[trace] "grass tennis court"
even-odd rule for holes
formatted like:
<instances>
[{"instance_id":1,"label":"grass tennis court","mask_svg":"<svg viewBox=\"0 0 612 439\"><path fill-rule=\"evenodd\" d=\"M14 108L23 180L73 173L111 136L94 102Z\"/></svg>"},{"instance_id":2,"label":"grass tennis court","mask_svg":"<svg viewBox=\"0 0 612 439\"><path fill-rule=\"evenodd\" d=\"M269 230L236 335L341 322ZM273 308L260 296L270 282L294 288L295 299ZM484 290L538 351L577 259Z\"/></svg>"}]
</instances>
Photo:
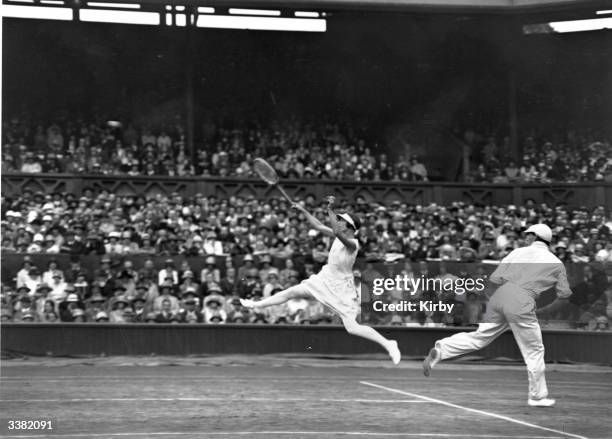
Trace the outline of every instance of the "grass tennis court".
<instances>
[{"instance_id":1,"label":"grass tennis court","mask_svg":"<svg viewBox=\"0 0 612 439\"><path fill-rule=\"evenodd\" d=\"M4 433L2 437L109 438L201 438L212 437L311 438L345 437L492 438L524 439L578 437L594 438L612 438L612 368L591 366L549 365L548 379L552 397L558 398L554 409L533 409L526 406L526 373L522 366L449 363L435 369L430 379L423 378L418 361L405 361L398 367L392 367L389 362L371 358L359 359L225 356L189 359L121 357L95 360L71 359L3 360L0 410L2 418L58 419L53 436L35 432Z\"/></svg>"}]
</instances>

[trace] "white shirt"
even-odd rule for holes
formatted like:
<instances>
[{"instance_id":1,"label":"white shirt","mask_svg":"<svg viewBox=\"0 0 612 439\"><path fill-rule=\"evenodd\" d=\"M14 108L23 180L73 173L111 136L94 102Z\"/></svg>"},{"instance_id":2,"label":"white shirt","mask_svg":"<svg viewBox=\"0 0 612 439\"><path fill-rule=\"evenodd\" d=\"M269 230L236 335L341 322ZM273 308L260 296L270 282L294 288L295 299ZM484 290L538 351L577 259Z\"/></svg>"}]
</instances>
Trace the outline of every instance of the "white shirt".
<instances>
[{"instance_id":1,"label":"white shirt","mask_svg":"<svg viewBox=\"0 0 612 439\"><path fill-rule=\"evenodd\" d=\"M572 293L567 278L565 266L549 249L545 243L536 240L531 245L514 250L503 259L498 267L490 277L491 282L499 284L510 282L525 290L535 297L555 286L558 298L568 298Z\"/></svg>"},{"instance_id":2,"label":"white shirt","mask_svg":"<svg viewBox=\"0 0 612 439\"><path fill-rule=\"evenodd\" d=\"M352 253L338 238L335 238L330 249L327 264L322 268L321 273L332 275L335 275L341 278L353 278L353 268L359 247L359 241L356 239L352 239L355 245L355 249Z\"/></svg>"}]
</instances>

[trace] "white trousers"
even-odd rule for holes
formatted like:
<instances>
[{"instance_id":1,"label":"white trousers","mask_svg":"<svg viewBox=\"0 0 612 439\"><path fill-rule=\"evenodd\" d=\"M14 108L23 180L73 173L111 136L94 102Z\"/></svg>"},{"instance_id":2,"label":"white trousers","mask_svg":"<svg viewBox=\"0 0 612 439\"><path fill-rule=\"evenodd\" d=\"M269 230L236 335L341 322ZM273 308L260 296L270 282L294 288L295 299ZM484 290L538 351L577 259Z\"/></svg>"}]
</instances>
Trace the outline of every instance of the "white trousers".
<instances>
[{"instance_id":1,"label":"white trousers","mask_svg":"<svg viewBox=\"0 0 612 439\"><path fill-rule=\"evenodd\" d=\"M529 397L535 399L548 397L548 392L545 377L544 346L542 340L541 330L535 314L535 300L525 291L516 285L507 283L499 288L491 298L485 318L486 323L481 323L476 331L459 333L437 341L436 346L440 351L442 360L469 353L484 348L510 327L527 367L529 386Z\"/></svg>"}]
</instances>

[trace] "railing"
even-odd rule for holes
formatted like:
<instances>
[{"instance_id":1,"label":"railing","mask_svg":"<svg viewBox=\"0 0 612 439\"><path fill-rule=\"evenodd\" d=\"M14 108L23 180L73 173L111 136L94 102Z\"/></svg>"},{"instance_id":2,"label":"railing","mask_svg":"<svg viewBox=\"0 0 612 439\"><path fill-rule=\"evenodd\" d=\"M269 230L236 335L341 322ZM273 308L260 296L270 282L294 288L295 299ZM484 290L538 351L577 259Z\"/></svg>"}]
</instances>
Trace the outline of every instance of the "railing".
<instances>
[{"instance_id":1,"label":"railing","mask_svg":"<svg viewBox=\"0 0 612 439\"><path fill-rule=\"evenodd\" d=\"M436 203L446 205L458 201L488 205L520 205L529 199L550 205L562 203L575 207L580 206L612 205L612 183L497 184L479 184L424 182L361 182L326 180L288 180L283 182L283 186L290 195L303 198L311 194L318 200L329 194L342 199L355 200L359 195L369 202L374 201L387 203L398 201L414 204ZM260 199L281 195L276 189L257 179L178 177L144 177L89 175L43 174L7 173L2 175L2 195L7 196L16 196L27 190L46 193L65 192L80 195L88 188L96 193L104 190L119 195L153 196L157 194L168 195L175 192L188 197L201 193L206 196L214 195L221 198L233 196L253 196Z\"/></svg>"}]
</instances>

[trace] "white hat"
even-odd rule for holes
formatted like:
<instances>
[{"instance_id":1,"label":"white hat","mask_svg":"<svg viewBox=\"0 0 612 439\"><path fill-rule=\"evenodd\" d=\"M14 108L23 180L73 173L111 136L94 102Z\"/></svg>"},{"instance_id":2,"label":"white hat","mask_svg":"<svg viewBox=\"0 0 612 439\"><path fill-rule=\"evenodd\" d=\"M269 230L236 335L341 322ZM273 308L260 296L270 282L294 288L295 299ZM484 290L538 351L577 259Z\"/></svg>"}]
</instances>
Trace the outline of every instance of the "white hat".
<instances>
[{"instance_id":1,"label":"white hat","mask_svg":"<svg viewBox=\"0 0 612 439\"><path fill-rule=\"evenodd\" d=\"M44 238L42 234L38 233L36 234L35 234L33 238L33 242L42 241L44 241Z\"/></svg>"},{"instance_id":2,"label":"white hat","mask_svg":"<svg viewBox=\"0 0 612 439\"><path fill-rule=\"evenodd\" d=\"M95 317L96 320L103 319L108 319L108 314L106 312L102 311L101 311L97 313Z\"/></svg>"},{"instance_id":3,"label":"white hat","mask_svg":"<svg viewBox=\"0 0 612 439\"><path fill-rule=\"evenodd\" d=\"M114 232L110 232L109 235L110 238L120 238L121 236L121 234L117 231L112 231Z\"/></svg>"},{"instance_id":4,"label":"white hat","mask_svg":"<svg viewBox=\"0 0 612 439\"><path fill-rule=\"evenodd\" d=\"M543 224L536 224L529 227L524 233L532 233L546 242L550 243L552 239L552 231L547 225Z\"/></svg>"},{"instance_id":5,"label":"white hat","mask_svg":"<svg viewBox=\"0 0 612 439\"><path fill-rule=\"evenodd\" d=\"M77 295L73 293L68 295L66 301L69 302L78 302L78 300L79 300Z\"/></svg>"},{"instance_id":6,"label":"white hat","mask_svg":"<svg viewBox=\"0 0 612 439\"><path fill-rule=\"evenodd\" d=\"M44 215L42 219L42 221L52 221L53 219L51 215Z\"/></svg>"}]
</instances>

